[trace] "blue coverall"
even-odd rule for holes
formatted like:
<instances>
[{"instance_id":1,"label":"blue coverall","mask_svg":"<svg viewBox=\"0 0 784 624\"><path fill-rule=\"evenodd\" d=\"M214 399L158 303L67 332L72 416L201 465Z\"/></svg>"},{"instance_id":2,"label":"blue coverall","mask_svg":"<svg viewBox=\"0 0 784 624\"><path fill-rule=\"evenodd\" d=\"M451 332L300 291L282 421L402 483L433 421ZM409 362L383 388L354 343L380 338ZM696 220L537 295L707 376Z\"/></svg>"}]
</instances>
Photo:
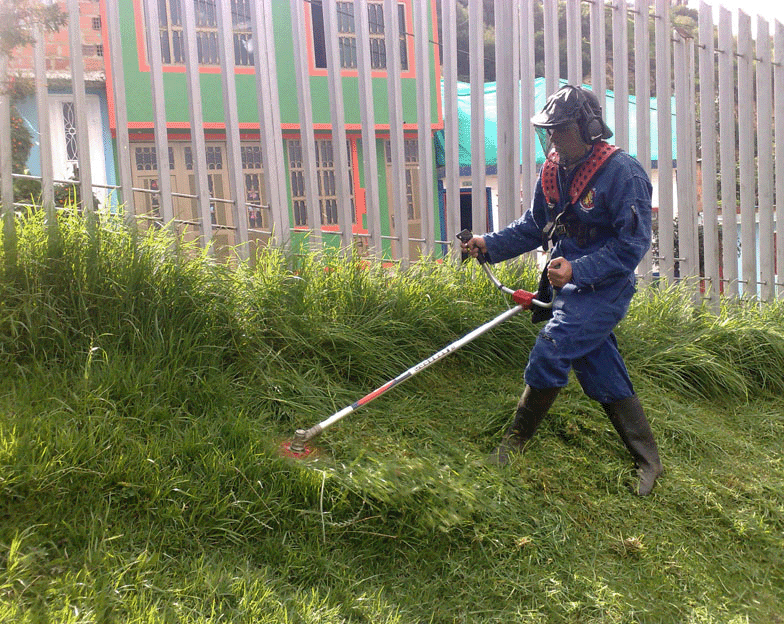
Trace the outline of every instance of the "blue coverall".
<instances>
[{"instance_id":1,"label":"blue coverall","mask_svg":"<svg viewBox=\"0 0 784 624\"><path fill-rule=\"evenodd\" d=\"M635 270L651 244L651 182L637 160L621 150L608 160L571 210L593 233L586 241L567 236L556 240L550 258L564 257L571 263L573 274L570 283L554 291L553 316L539 333L525 370L525 382L535 389L558 388L567 386L569 370L573 369L585 393L594 400L606 404L630 397L635 393L625 365L619 352L613 330L625 315L636 288ZM551 217L539 178L532 205L521 217L502 230L484 235L489 262L496 263L535 249L543 244L543 231ZM578 167L569 174L559 169L558 179L560 200L554 208L554 215L564 210L569 200L568 188Z\"/></svg>"}]
</instances>

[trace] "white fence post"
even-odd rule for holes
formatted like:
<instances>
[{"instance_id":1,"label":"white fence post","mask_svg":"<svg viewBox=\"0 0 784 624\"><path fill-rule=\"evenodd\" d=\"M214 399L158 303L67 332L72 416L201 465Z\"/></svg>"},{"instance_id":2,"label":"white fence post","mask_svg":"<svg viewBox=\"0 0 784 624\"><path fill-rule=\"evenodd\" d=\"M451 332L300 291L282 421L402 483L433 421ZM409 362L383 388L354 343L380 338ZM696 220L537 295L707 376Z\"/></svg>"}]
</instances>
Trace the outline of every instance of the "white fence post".
<instances>
[{"instance_id":1,"label":"white fence post","mask_svg":"<svg viewBox=\"0 0 784 624\"><path fill-rule=\"evenodd\" d=\"M470 82L471 86L471 148L472 196L472 228L477 233L483 233L487 230L488 214L486 196L486 178L485 121L484 20L482 0L469 0L469 19L470 23L469 44L471 56Z\"/></svg>"},{"instance_id":2,"label":"white fence post","mask_svg":"<svg viewBox=\"0 0 784 624\"><path fill-rule=\"evenodd\" d=\"M514 219L519 203L520 178L519 173L520 151L520 116L519 77L520 63L518 3L510 0L495 6L496 44L499 50L509 50L496 56L497 98L497 155L498 177L498 201L499 227L504 227Z\"/></svg>"},{"instance_id":3,"label":"white fence post","mask_svg":"<svg viewBox=\"0 0 784 624\"><path fill-rule=\"evenodd\" d=\"M755 296L757 292L756 229L754 150L754 121L752 112L747 107L745 113L738 115L738 126L741 232L741 260L743 292L744 297ZM738 95L748 104L753 95L753 55L751 25L751 19L742 10L738 13Z\"/></svg>"},{"instance_id":4,"label":"white fence post","mask_svg":"<svg viewBox=\"0 0 784 624\"><path fill-rule=\"evenodd\" d=\"M443 0L442 5L443 40L442 54L444 87L443 91L444 103L445 183L445 205L447 238L454 236L461 228L459 165L459 129L457 91L457 29L456 25L457 15L457 0ZM460 246L450 239L452 252L456 259L461 257Z\"/></svg>"},{"instance_id":5,"label":"white fence post","mask_svg":"<svg viewBox=\"0 0 784 624\"><path fill-rule=\"evenodd\" d=\"M635 70L636 126L637 142L636 147L638 160L646 172L650 177L651 171L651 134L650 95L651 91L650 78L650 61L649 57L650 41L649 24L650 20L649 13L650 0L636 0L634 22L635 44L635 50L646 50L645 54L635 54ZM652 270L652 251L649 249L638 268L644 283L650 283Z\"/></svg>"},{"instance_id":6,"label":"white fence post","mask_svg":"<svg viewBox=\"0 0 784 624\"><path fill-rule=\"evenodd\" d=\"M656 73L656 92L658 135L658 217L659 272L661 276L672 283L675 276L673 206L673 193L672 180L673 168L672 157L671 78L672 38L670 22L669 0L656 0L655 25Z\"/></svg>"},{"instance_id":7,"label":"white fence post","mask_svg":"<svg viewBox=\"0 0 784 624\"><path fill-rule=\"evenodd\" d=\"M776 207L776 235L778 243L776 256L777 290L778 298L784 298L784 25L777 21L775 25L775 35L774 39L775 53L774 81L775 133L775 168L776 189L775 193Z\"/></svg>"},{"instance_id":8,"label":"white fence post","mask_svg":"<svg viewBox=\"0 0 784 624\"><path fill-rule=\"evenodd\" d=\"M759 226L759 253L760 263L758 275L760 300L771 301L775 296L774 244L773 183L774 168L773 163L773 138L772 71L770 49L770 34L768 21L758 16L757 29L756 54L757 58L756 69L757 121L756 135L757 141L757 175L758 183L757 206Z\"/></svg>"}]
</instances>

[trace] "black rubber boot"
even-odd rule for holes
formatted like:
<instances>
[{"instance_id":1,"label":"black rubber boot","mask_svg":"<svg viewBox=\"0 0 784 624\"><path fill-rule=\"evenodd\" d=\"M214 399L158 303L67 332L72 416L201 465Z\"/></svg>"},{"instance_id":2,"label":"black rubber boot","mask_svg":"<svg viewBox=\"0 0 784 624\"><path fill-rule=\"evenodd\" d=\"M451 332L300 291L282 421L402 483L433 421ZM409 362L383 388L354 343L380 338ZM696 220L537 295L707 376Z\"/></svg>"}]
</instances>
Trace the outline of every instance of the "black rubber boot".
<instances>
[{"instance_id":1,"label":"black rubber boot","mask_svg":"<svg viewBox=\"0 0 784 624\"><path fill-rule=\"evenodd\" d=\"M638 397L633 396L608 404L602 405L610 420L632 456L638 469L639 481L637 492L638 496L646 496L650 493L663 469L654 437Z\"/></svg>"},{"instance_id":2,"label":"black rubber boot","mask_svg":"<svg viewBox=\"0 0 784 624\"><path fill-rule=\"evenodd\" d=\"M500 444L491 454L488 459L488 464L504 466L511 461L513 455L522 451L527 441L531 438L558 395L560 388L536 389L526 385L525 389L518 404L514 420L512 424L504 435Z\"/></svg>"}]
</instances>

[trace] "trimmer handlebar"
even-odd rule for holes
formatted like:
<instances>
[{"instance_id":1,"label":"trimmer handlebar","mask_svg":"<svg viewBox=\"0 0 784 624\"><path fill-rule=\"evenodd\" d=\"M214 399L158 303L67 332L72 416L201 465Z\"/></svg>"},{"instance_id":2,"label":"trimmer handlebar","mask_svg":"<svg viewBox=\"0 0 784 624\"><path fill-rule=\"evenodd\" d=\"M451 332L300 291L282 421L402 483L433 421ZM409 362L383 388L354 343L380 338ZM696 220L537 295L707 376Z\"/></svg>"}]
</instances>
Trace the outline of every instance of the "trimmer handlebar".
<instances>
[{"instance_id":1,"label":"trimmer handlebar","mask_svg":"<svg viewBox=\"0 0 784 624\"><path fill-rule=\"evenodd\" d=\"M473 238L473 234L471 230L466 228L459 232L456 236L461 242L465 244ZM488 261L486 256L481 250L477 250L479 255L476 258L480 265L485 265Z\"/></svg>"},{"instance_id":2,"label":"trimmer handlebar","mask_svg":"<svg viewBox=\"0 0 784 624\"><path fill-rule=\"evenodd\" d=\"M500 290L505 293L511 295L513 300L524 309L530 309L535 305L542 308L552 308L553 302L544 302L535 298L536 294L521 289L513 290L503 285L498 279L492 271L487 256L479 249L478 254L476 258L493 284ZM473 238L473 232L469 229L464 229L455 236L463 243L466 243Z\"/></svg>"}]
</instances>

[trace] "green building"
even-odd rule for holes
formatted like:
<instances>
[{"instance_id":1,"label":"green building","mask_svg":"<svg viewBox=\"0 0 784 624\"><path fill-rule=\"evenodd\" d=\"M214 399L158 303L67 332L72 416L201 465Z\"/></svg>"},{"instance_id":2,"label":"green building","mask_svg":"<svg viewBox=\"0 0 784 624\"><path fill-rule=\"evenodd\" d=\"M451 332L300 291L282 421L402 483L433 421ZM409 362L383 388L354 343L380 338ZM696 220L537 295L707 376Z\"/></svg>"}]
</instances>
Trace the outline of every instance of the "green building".
<instances>
[{"instance_id":1,"label":"green building","mask_svg":"<svg viewBox=\"0 0 784 624\"><path fill-rule=\"evenodd\" d=\"M323 7L320 0L301 0L305 19L306 45L318 174L322 232L338 231L337 199L335 195L335 158L347 158L352 209L353 231L357 245L366 244L368 210L377 210L383 239L396 235L389 187L391 155L383 0L368 0L379 203L377 209L366 205L361 130L354 1L337 2L339 43L347 145L345 153L335 155L333 147ZM194 199L177 195L194 193L193 159L185 67L182 2L195 2L197 41L208 175L213 225L218 226L214 236L217 247L236 244L231 203L219 199L230 199L229 169L226 154L226 129L218 49L218 26L215 0L159 0L159 31L152 39L160 42L174 216L198 234L199 209ZM234 61L245 198L248 204L248 228L250 240L265 240L272 224L264 180L251 25L252 0L230 0L233 25ZM150 66L147 51L143 0L118 0L133 187L154 190L158 187ZM284 160L288 191L288 211L293 240L311 228L303 181L302 129L299 117L291 6L287 0L271 1ZM399 0L402 112L405 145L409 240L421 237L422 212L430 209L436 232L441 228L437 205L426 208L420 199L417 130L417 71L414 46L413 3L418 0ZM440 87L440 66L435 0L428 3L431 136L443 126ZM157 193L134 192L136 212L155 215L160 209ZM113 79L107 66L107 86L112 132L116 133ZM326 234L325 241L340 238Z\"/></svg>"}]
</instances>

